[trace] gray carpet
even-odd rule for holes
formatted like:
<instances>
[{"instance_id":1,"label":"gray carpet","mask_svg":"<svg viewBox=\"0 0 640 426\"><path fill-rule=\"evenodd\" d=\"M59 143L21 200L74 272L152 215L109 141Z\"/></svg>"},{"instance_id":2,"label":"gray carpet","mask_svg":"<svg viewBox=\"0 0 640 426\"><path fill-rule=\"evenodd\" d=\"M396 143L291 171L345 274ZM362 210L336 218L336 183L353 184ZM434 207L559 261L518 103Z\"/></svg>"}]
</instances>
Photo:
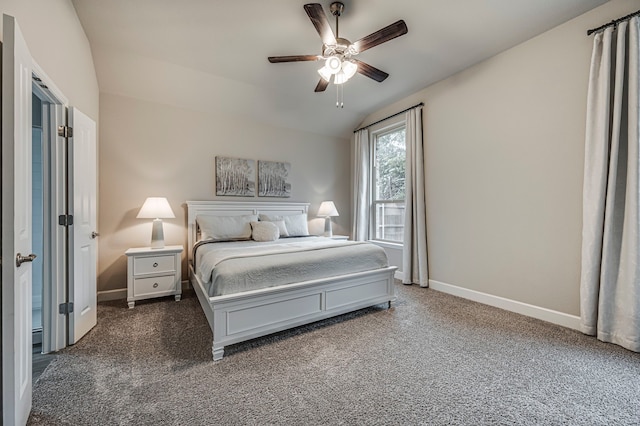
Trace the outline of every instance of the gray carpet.
<instances>
[{"instance_id":1,"label":"gray carpet","mask_svg":"<svg viewBox=\"0 0 640 426\"><path fill-rule=\"evenodd\" d=\"M130 311L123 301L99 305L98 326L76 345L61 352L41 376L34 388L31 425L73 425L340 424L607 425L640 425L640 355L567 329L427 289L397 284L398 305L390 310L375 307L227 348L223 361L211 361L211 333L194 293L187 293L181 303L169 298L139 303Z\"/></svg>"}]
</instances>

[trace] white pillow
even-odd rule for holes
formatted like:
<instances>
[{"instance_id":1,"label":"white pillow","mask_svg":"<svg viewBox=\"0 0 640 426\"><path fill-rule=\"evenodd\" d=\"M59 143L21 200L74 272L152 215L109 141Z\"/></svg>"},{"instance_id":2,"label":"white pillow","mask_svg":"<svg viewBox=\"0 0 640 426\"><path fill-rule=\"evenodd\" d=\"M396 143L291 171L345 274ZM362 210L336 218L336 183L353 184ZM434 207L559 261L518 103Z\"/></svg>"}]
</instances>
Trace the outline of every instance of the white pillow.
<instances>
[{"instance_id":1,"label":"white pillow","mask_svg":"<svg viewBox=\"0 0 640 426\"><path fill-rule=\"evenodd\" d=\"M261 221L269 221L273 222L282 220L285 224L288 236L308 236L309 234L308 230L307 215L305 214L283 215L283 216L260 214L259 217Z\"/></svg>"},{"instance_id":2,"label":"white pillow","mask_svg":"<svg viewBox=\"0 0 640 426\"><path fill-rule=\"evenodd\" d=\"M252 239L259 242L274 241L278 239L280 235L279 228L272 222L266 221L260 222L254 221L251 222L252 234Z\"/></svg>"},{"instance_id":3,"label":"white pillow","mask_svg":"<svg viewBox=\"0 0 640 426\"><path fill-rule=\"evenodd\" d=\"M289 235L288 231L285 224L284 220L275 220L273 221L265 221L265 223L272 223L278 228L279 232L279 236L284 237L288 237Z\"/></svg>"},{"instance_id":4,"label":"white pillow","mask_svg":"<svg viewBox=\"0 0 640 426\"><path fill-rule=\"evenodd\" d=\"M256 215L229 216L197 215L196 220L200 229L201 236L200 240L210 239L218 241L233 240L247 240L251 239L251 227L250 222L258 220Z\"/></svg>"}]
</instances>

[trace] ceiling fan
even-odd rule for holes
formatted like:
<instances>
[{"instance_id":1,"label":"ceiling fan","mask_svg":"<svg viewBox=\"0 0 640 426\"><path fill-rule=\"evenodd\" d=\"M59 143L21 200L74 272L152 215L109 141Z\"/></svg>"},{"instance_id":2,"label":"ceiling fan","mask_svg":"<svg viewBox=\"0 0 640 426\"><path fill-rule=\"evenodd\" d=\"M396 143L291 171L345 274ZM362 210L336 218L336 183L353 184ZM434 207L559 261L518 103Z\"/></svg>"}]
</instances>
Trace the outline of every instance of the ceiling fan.
<instances>
[{"instance_id":1,"label":"ceiling fan","mask_svg":"<svg viewBox=\"0 0 640 426\"><path fill-rule=\"evenodd\" d=\"M400 20L352 43L347 39L339 37L338 19L344 10L344 4L340 2L333 2L330 6L330 12L336 19L336 31L334 35L321 4L313 3L304 5L305 10L320 36L323 43L321 55L301 55L268 57L269 62L276 63L325 60L325 65L318 71L321 78L314 91L319 92L324 91L332 80L336 84L343 84L357 72L379 82L385 81L389 74L366 63L354 58L359 53L407 33L408 29L404 21Z\"/></svg>"}]
</instances>

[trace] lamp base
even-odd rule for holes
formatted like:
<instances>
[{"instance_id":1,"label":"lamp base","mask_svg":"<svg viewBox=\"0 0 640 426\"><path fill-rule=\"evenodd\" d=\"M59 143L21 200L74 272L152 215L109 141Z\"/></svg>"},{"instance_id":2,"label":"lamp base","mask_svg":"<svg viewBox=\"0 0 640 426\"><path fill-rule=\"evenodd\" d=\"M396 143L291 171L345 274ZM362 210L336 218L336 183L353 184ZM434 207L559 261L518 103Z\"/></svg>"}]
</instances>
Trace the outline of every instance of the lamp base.
<instances>
[{"instance_id":1,"label":"lamp base","mask_svg":"<svg viewBox=\"0 0 640 426\"><path fill-rule=\"evenodd\" d=\"M333 236L332 231L332 222L331 217L326 217L325 220L324 236L327 237L331 238Z\"/></svg>"},{"instance_id":2,"label":"lamp base","mask_svg":"<svg viewBox=\"0 0 640 426\"><path fill-rule=\"evenodd\" d=\"M157 249L164 248L163 222L162 219L154 219L152 229L152 234L150 247L153 249Z\"/></svg>"}]
</instances>

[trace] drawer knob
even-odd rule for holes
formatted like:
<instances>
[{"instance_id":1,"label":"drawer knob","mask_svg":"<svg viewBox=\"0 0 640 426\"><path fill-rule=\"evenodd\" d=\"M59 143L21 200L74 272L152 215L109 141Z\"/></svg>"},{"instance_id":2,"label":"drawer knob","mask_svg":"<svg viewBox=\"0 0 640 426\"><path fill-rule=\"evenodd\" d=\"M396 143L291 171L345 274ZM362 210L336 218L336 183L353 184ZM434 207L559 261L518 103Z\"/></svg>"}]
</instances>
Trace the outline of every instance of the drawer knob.
<instances>
[{"instance_id":1,"label":"drawer knob","mask_svg":"<svg viewBox=\"0 0 640 426\"><path fill-rule=\"evenodd\" d=\"M153 288L157 288L158 287L158 283L154 283L153 286Z\"/></svg>"},{"instance_id":2,"label":"drawer knob","mask_svg":"<svg viewBox=\"0 0 640 426\"><path fill-rule=\"evenodd\" d=\"M157 261L156 263L155 261L153 264L153 267L157 267L158 265Z\"/></svg>"}]
</instances>

